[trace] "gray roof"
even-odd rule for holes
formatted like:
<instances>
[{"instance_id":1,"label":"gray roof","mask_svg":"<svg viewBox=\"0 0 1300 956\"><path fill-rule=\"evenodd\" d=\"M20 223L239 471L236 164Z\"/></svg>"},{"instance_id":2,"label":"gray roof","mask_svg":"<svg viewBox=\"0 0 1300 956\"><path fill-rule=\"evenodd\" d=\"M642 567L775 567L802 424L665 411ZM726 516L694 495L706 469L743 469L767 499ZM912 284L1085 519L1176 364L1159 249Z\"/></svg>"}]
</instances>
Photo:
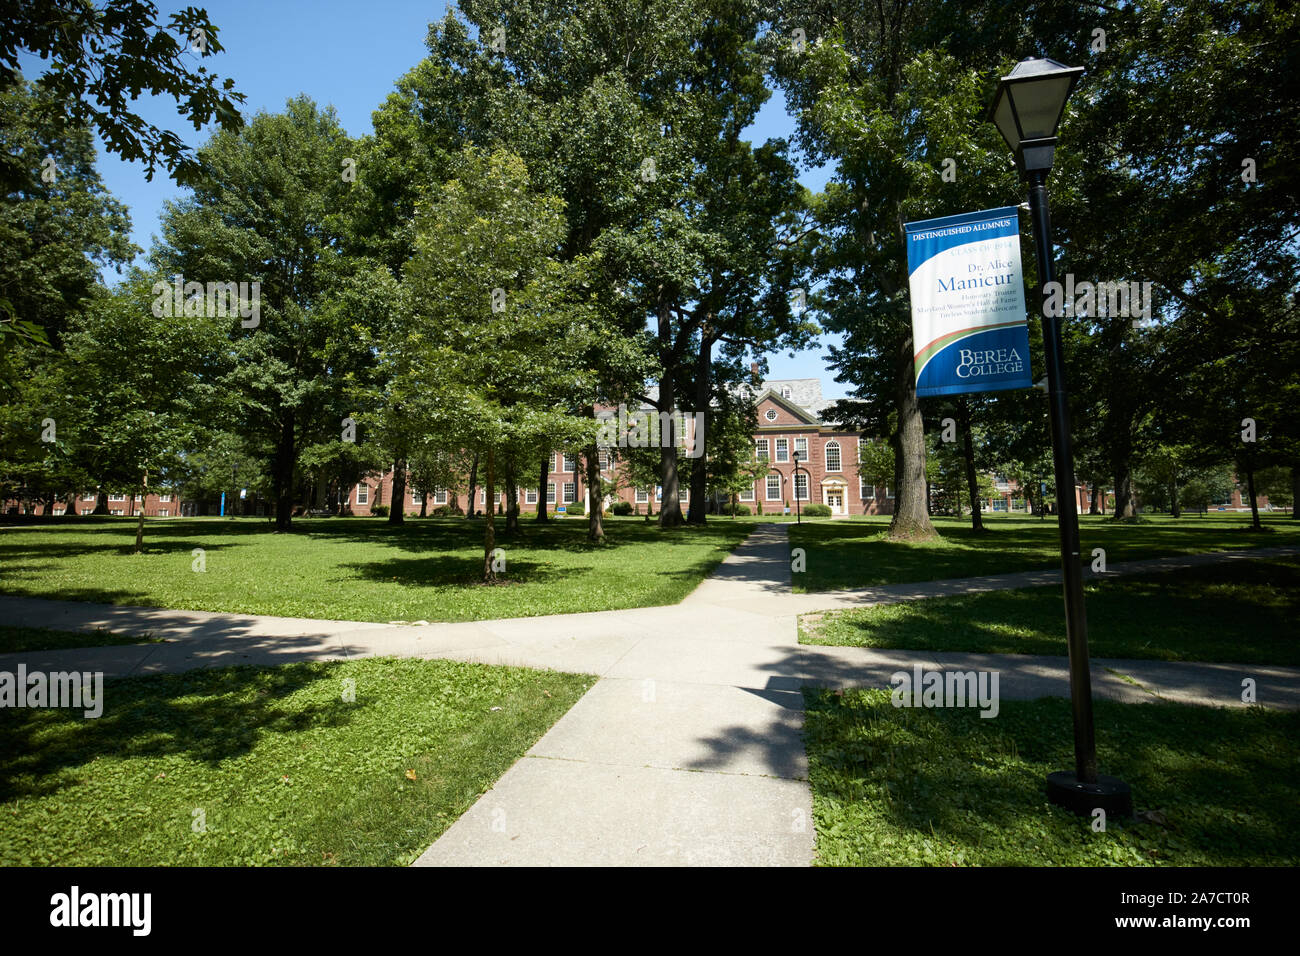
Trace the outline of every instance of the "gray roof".
<instances>
[{"instance_id":1,"label":"gray roof","mask_svg":"<svg viewBox=\"0 0 1300 956\"><path fill-rule=\"evenodd\" d=\"M799 378L801 379L764 380L756 387L747 385L742 387L746 392L756 397L769 389L789 402L803 409L820 421L824 410L836 403L823 397L821 381L817 378ZM648 386L644 394L653 401L658 399L658 385Z\"/></svg>"}]
</instances>

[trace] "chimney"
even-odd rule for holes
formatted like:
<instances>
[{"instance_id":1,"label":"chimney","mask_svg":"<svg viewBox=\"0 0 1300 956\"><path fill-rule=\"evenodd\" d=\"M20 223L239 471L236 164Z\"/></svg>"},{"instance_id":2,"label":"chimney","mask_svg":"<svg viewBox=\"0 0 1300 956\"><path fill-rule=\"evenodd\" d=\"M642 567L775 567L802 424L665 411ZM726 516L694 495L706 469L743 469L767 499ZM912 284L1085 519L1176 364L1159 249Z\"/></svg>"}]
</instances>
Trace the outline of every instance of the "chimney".
<instances>
[{"instance_id":1,"label":"chimney","mask_svg":"<svg viewBox=\"0 0 1300 956\"><path fill-rule=\"evenodd\" d=\"M755 361L751 363L751 377L754 385L757 385L761 383L759 367L758 363Z\"/></svg>"}]
</instances>

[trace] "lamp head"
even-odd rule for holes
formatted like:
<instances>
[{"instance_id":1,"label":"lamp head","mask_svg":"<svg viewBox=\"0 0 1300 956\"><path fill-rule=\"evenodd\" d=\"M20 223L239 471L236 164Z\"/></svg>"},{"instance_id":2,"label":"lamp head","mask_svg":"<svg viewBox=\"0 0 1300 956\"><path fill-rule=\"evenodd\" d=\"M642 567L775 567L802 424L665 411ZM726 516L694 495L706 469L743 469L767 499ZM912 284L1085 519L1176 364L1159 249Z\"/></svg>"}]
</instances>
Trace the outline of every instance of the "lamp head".
<instances>
[{"instance_id":1,"label":"lamp head","mask_svg":"<svg viewBox=\"0 0 1300 956\"><path fill-rule=\"evenodd\" d=\"M1083 67L1069 67L1048 58L1032 58L1021 61L1007 76L1001 78L989 116L1011 149L1020 168L1026 172L1051 169L1057 132L1066 101L1084 72Z\"/></svg>"}]
</instances>

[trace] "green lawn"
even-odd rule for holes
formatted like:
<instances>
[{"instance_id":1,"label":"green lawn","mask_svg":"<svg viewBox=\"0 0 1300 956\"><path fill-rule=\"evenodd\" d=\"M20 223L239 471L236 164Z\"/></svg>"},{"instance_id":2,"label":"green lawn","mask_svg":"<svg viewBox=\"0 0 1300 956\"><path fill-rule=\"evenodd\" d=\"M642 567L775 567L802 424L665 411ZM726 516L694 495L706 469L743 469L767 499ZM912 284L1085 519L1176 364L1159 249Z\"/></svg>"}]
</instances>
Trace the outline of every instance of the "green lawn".
<instances>
[{"instance_id":1,"label":"green lawn","mask_svg":"<svg viewBox=\"0 0 1300 956\"><path fill-rule=\"evenodd\" d=\"M1088 581L1086 586L1089 650L1092 657L1300 665L1300 559L1242 561L1168 573ZM1065 655L1062 589L1053 586L931 599L805 616L801 623L801 643L939 651Z\"/></svg>"},{"instance_id":2,"label":"green lawn","mask_svg":"<svg viewBox=\"0 0 1300 956\"><path fill-rule=\"evenodd\" d=\"M25 652L118 645L129 645L147 643L159 643L161 639L146 635L135 636L115 633L101 628L85 632L74 632L37 628L0 625L0 653Z\"/></svg>"},{"instance_id":3,"label":"green lawn","mask_svg":"<svg viewBox=\"0 0 1300 956\"><path fill-rule=\"evenodd\" d=\"M445 661L370 659L346 662L294 664L268 669L234 668L108 681L103 716L94 720L66 710L0 710L0 866L406 865L421 853L580 698L593 677ZM343 700L346 680L354 681L354 703Z\"/></svg>"},{"instance_id":4,"label":"green lawn","mask_svg":"<svg viewBox=\"0 0 1300 956\"><path fill-rule=\"evenodd\" d=\"M790 528L790 545L806 550L806 571L795 575L795 591L809 592L1060 567L1059 534L1054 518L991 516L986 519L987 533L978 536L971 531L969 519L933 518L941 537L932 542L912 543L887 541L888 517L851 521L819 521ZM1248 514L1228 517L1145 517L1139 524L1120 523L1103 516L1083 516L1080 520L1083 559L1091 564L1093 548L1104 548L1108 563L1169 555L1300 543L1300 523L1284 516L1264 517L1266 532L1250 531Z\"/></svg>"},{"instance_id":5,"label":"green lawn","mask_svg":"<svg viewBox=\"0 0 1300 956\"><path fill-rule=\"evenodd\" d=\"M1300 713L1158 704L1125 705L1100 699L1096 704L1099 768L1130 783L1138 812L1155 811L1145 822L1108 821L1106 832L1092 832L1092 822L1048 803L1043 780L1049 772L1074 768L1069 700L1002 701L998 718L986 720L970 709L895 709L886 690L845 692L805 691L808 708L805 730L820 865L1243 866L1300 866L1300 797L1295 770L1300 759Z\"/></svg>"},{"instance_id":6,"label":"green lawn","mask_svg":"<svg viewBox=\"0 0 1300 956\"><path fill-rule=\"evenodd\" d=\"M482 568L482 523L459 518L410 520L403 526L389 526L384 519L300 519L290 534L272 534L265 520L165 519L146 521L146 554L132 554L135 519L106 519L83 524L15 527L0 530L0 593L38 597L196 610L380 622L392 620L460 621L663 605L679 602L754 528L753 520L714 520L705 527L662 531L640 518L608 519L606 545L594 546L586 542L586 522L567 518L541 526L525 518L522 534L498 537L505 554L504 584L490 588L477 584ZM193 550L202 548L206 571L195 571Z\"/></svg>"}]
</instances>

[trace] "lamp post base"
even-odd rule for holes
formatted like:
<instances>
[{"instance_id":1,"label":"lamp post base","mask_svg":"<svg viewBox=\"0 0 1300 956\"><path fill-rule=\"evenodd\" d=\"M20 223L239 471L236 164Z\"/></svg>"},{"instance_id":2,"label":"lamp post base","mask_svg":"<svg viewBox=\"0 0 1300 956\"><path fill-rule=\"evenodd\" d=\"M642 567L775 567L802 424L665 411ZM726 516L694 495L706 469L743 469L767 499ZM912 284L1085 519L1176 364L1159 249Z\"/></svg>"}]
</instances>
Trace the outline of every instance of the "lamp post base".
<instances>
[{"instance_id":1,"label":"lamp post base","mask_svg":"<svg viewBox=\"0 0 1300 956\"><path fill-rule=\"evenodd\" d=\"M1074 772L1063 771L1051 773L1047 776L1047 791L1050 802L1063 807L1081 816L1090 816L1097 807L1103 809L1108 817L1133 817L1132 795L1129 785L1115 777L1098 774L1096 783L1088 784L1079 782Z\"/></svg>"}]
</instances>

